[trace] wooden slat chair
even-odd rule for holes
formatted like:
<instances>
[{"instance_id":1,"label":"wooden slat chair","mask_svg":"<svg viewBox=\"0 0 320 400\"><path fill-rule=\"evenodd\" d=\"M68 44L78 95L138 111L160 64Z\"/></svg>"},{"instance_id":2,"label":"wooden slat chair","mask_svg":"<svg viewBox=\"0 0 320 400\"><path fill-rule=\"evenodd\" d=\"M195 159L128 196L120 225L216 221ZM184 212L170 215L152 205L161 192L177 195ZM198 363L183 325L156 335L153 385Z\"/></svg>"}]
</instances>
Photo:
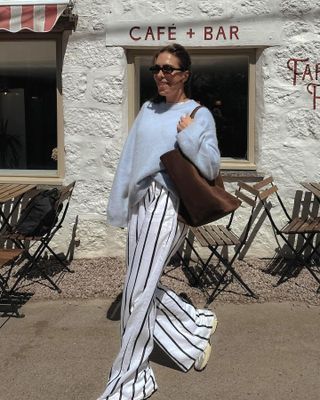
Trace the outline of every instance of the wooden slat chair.
<instances>
[{"instance_id":1,"label":"wooden slat chair","mask_svg":"<svg viewBox=\"0 0 320 400\"><path fill-rule=\"evenodd\" d=\"M272 175L258 183L253 185L253 189L257 191L257 194L264 207L276 236L280 236L292 252L293 258L290 263L288 262L277 284L283 283L291 274L293 265L298 261L304 266L305 266L315 280L320 284L320 279L319 277L309 264L314 254L319 254L319 243L313 243L314 236L320 233L320 216L311 217L311 216L291 218L287 209L283 201L280 196L277 185L275 185ZM272 201L272 205L274 200L278 203L286 219L285 225L280 227L273 217L270 207L268 207L268 202ZM300 236L303 240L303 244L300 248L296 248L289 239L289 235L295 235ZM309 246L312 250L307 257L303 257L303 254Z\"/></svg>"},{"instance_id":2,"label":"wooden slat chair","mask_svg":"<svg viewBox=\"0 0 320 400\"><path fill-rule=\"evenodd\" d=\"M250 186L243 182L239 182L235 194L241 201L243 206L249 206L249 216L242 230L242 235L237 235L232 228L234 224L234 213L231 214L227 225L214 225L210 224L196 228L190 228L201 247L210 249L210 256L204 261L195 248L192 243L188 240L189 245L195 253L202 266L202 271L198 277L199 283L202 277L206 272L214 255L218 260L218 264L220 263L225 267L224 271L219 278L217 283L213 291L207 300L206 306L210 304L216 296L220 287L225 281L228 273L233 279L233 276L251 297L259 298L244 281L234 267L234 263L238 258L242 249L247 242L254 218L256 209L259 202L257 195L257 191L252 189ZM234 253L230 260L223 255L223 248L234 247Z\"/></svg>"},{"instance_id":3,"label":"wooden slat chair","mask_svg":"<svg viewBox=\"0 0 320 400\"><path fill-rule=\"evenodd\" d=\"M0 249L0 297L1 301L0 302L2 306L2 302L9 303L11 311L15 316L19 317L23 317L24 315L19 313L17 304L13 300L10 294L10 291L8 286L8 282L11 276L11 275L16 259L25 251L21 249Z\"/></svg>"},{"instance_id":4,"label":"wooden slat chair","mask_svg":"<svg viewBox=\"0 0 320 400\"><path fill-rule=\"evenodd\" d=\"M61 290L57 284L40 265L39 262L45 250L47 250L61 265L63 269L69 272L73 272L62 258L57 255L50 245L51 241L57 232L62 228L64 220L68 210L72 194L75 185L75 181L67 186L63 187L59 189L59 197L55 203L54 208L56 217L53 222L51 227L41 236L33 236L23 235L20 233L15 231L14 226L10 233L5 235L5 239L8 239L15 243L21 249L25 250L25 255L27 259L26 265L23 266L22 271L18 276L11 290L12 291L15 289L22 279L26 277L32 270L37 272L52 285L50 286L61 294Z\"/></svg>"},{"instance_id":5,"label":"wooden slat chair","mask_svg":"<svg viewBox=\"0 0 320 400\"><path fill-rule=\"evenodd\" d=\"M302 183L304 187L312 193L313 193L318 202L320 203L320 183L316 182L311 182L309 183Z\"/></svg>"}]
</instances>

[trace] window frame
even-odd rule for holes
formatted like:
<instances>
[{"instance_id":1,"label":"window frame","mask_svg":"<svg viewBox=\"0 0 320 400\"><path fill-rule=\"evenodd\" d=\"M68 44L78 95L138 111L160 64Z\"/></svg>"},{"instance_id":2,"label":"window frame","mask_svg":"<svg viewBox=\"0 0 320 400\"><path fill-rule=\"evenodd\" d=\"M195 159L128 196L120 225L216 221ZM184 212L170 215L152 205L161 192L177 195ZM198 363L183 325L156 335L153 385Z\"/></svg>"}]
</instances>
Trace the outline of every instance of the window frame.
<instances>
[{"instance_id":1,"label":"window frame","mask_svg":"<svg viewBox=\"0 0 320 400\"><path fill-rule=\"evenodd\" d=\"M65 31L61 32L37 33L30 32L16 33L0 32L0 42L7 41L55 41L56 45L56 80L57 116L56 114L57 122L57 170L51 170L47 172L44 170L35 171L37 170L9 170L5 173L4 170L0 170L0 183L27 183L50 184L62 184L65 174L64 132L63 111L62 80L62 71L63 59L69 35L71 34L71 31Z\"/></svg>"},{"instance_id":2,"label":"window frame","mask_svg":"<svg viewBox=\"0 0 320 400\"><path fill-rule=\"evenodd\" d=\"M231 49L218 49L212 48L192 49L188 49L191 57L198 55L202 55L206 57L214 55L217 56L235 55L248 56L248 112L247 119L248 123L247 144L247 152L248 156L247 160L243 159L236 159L225 157L221 159L221 169L226 170L250 170L255 171L257 168L256 164L255 149L256 144L255 121L256 86L256 64L257 56L255 48ZM127 49L126 53L127 59L128 85L128 121L130 127L139 110L139 89L140 85L139 68L139 57L150 56L156 52L156 48L149 49Z\"/></svg>"}]
</instances>

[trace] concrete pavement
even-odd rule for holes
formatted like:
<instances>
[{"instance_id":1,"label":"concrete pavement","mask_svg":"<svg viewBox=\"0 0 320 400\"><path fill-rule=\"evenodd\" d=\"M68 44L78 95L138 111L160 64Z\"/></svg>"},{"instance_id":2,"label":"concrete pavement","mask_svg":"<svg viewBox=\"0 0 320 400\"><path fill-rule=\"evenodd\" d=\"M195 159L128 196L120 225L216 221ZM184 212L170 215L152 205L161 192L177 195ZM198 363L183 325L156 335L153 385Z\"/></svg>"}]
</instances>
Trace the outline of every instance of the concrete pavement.
<instances>
[{"instance_id":1,"label":"concrete pavement","mask_svg":"<svg viewBox=\"0 0 320 400\"><path fill-rule=\"evenodd\" d=\"M154 354L152 363L160 389L151 400L187 400L191 399L248 400L320 400L320 308L301 304L273 303L243 305L219 304L214 308L220 322L213 341L214 350L208 366L205 371L198 373L194 371L185 374L177 370L159 353ZM0 352L1 356L0 387L0 400L95 400L102 391L112 362L119 345L119 322L105 318L111 302L103 299L65 301L29 301L23 308L25 319L0 319Z\"/></svg>"}]
</instances>

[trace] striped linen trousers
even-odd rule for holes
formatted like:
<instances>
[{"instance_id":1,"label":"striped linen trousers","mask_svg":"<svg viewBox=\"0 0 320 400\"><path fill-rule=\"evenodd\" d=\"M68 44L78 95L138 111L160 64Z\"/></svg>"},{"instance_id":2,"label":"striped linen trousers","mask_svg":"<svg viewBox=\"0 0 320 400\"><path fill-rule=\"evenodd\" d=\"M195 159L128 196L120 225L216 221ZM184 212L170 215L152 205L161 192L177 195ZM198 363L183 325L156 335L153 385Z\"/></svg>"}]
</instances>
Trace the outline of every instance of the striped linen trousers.
<instances>
[{"instance_id":1,"label":"striped linen trousers","mask_svg":"<svg viewBox=\"0 0 320 400\"><path fill-rule=\"evenodd\" d=\"M159 282L164 267L179 248L187 233L187 226L177 220L177 212L179 204L179 200L159 184L153 181L144 197L131 211L128 228L127 259L128 268L123 292L121 314L121 347L111 369L107 386L104 393L97 400L143 400L151 396L157 389L157 384L149 360L153 347L154 340L183 371L187 372L193 365L196 359L201 355L209 340L215 315L212 311L196 309L191 305L180 298L172 291L163 286Z\"/></svg>"}]
</instances>

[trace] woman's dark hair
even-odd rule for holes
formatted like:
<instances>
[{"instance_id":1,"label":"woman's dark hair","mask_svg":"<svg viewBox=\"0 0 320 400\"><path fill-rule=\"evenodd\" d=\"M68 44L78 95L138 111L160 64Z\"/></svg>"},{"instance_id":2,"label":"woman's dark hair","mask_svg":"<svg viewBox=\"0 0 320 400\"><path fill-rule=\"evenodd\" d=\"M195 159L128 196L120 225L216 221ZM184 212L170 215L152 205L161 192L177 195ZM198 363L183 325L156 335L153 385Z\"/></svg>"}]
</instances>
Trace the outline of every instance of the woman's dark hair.
<instances>
[{"instance_id":1,"label":"woman's dark hair","mask_svg":"<svg viewBox=\"0 0 320 400\"><path fill-rule=\"evenodd\" d=\"M173 43L175 44L168 45L162 48L154 55L153 62L155 62L156 58L162 53L166 52L175 55L179 60L180 68L181 68L185 71L190 70L191 66L191 61L190 56L186 49L181 45L176 43Z\"/></svg>"},{"instance_id":2,"label":"woman's dark hair","mask_svg":"<svg viewBox=\"0 0 320 400\"><path fill-rule=\"evenodd\" d=\"M188 71L190 72L188 80L185 82L184 89L187 96L189 95L189 81L191 73L191 60L190 56L188 52L182 45L175 43L166 46L162 48L154 55L153 59L153 63L154 63L158 56L162 53L166 52L175 55L178 59L180 68L184 71ZM152 98L152 101L156 103L164 102L165 101L165 97L161 96L158 93L156 96Z\"/></svg>"}]
</instances>

